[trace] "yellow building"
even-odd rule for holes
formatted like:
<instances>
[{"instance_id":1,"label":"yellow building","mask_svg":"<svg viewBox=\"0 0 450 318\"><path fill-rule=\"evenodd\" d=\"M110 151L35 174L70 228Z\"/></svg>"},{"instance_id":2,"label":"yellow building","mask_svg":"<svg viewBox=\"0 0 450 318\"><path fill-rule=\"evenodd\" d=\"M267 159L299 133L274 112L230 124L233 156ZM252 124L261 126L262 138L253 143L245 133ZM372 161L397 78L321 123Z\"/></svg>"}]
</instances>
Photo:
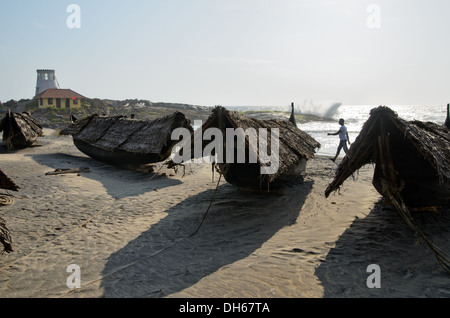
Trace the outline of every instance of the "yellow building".
<instances>
[{"instance_id":1,"label":"yellow building","mask_svg":"<svg viewBox=\"0 0 450 318\"><path fill-rule=\"evenodd\" d=\"M39 108L43 108L54 107L62 109L77 108L81 108L82 102L85 97L77 93L70 89L49 88L34 97L39 100L38 101Z\"/></svg>"}]
</instances>

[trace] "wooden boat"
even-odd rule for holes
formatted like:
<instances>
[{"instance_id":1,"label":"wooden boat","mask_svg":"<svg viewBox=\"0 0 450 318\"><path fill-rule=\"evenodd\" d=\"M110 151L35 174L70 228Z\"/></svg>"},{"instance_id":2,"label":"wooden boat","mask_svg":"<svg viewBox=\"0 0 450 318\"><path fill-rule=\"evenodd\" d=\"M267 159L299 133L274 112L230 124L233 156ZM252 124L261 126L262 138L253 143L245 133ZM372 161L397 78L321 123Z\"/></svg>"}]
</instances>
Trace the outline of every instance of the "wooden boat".
<instances>
[{"instance_id":1,"label":"wooden boat","mask_svg":"<svg viewBox=\"0 0 450 318\"><path fill-rule=\"evenodd\" d=\"M387 107L381 106L372 110L369 117L355 141L338 167L334 178L325 191L326 198L333 191L337 190L348 177L365 164L374 164L375 168L372 182L377 191L392 204L405 222L428 246L435 255L438 262L444 269L450 272L450 258L427 237L418 226L411 214L411 210L420 211L435 210L441 206L447 206L450 202L450 130L445 126L430 122L412 121L406 121L398 117L396 113Z\"/></svg>"},{"instance_id":2,"label":"wooden boat","mask_svg":"<svg viewBox=\"0 0 450 318\"><path fill-rule=\"evenodd\" d=\"M431 122L411 121L406 121L398 117L398 115L388 107L381 106L372 110L369 118L364 125L359 135L338 167L335 177L324 193L328 197L331 192L337 190L347 178L364 165L370 163L375 164L375 169L373 177L373 185L380 194L390 200L394 196L403 201L409 207L419 207L447 205L450 201L450 134L448 128Z\"/></svg>"},{"instance_id":3,"label":"wooden boat","mask_svg":"<svg viewBox=\"0 0 450 318\"><path fill-rule=\"evenodd\" d=\"M253 163L249 160L249 135L245 135L245 163L237 163L236 153L237 141L234 145L234 152L235 160L231 163L226 160L226 148L224 143L223 153L224 157L222 163L216 163L219 169L228 183L244 188L261 189L269 189L285 182L299 177L304 171L306 167L307 160L313 157L316 148L320 148L320 144L309 135L301 130L291 122L287 120L260 120L246 117L236 112L228 110L220 106L216 106L211 115L200 129L202 136L208 128L218 128L225 137L227 128L237 129L241 128L244 132L253 127L259 141L259 128L266 128L268 137L263 147L267 147L269 154L271 151L271 129L275 128L279 128L279 143L278 168L275 173L267 174L261 174L261 168L267 165L267 160L262 160L259 153L255 154L257 162ZM211 142L209 141L203 141L202 149Z\"/></svg>"},{"instance_id":4,"label":"wooden boat","mask_svg":"<svg viewBox=\"0 0 450 318\"><path fill-rule=\"evenodd\" d=\"M122 116L104 117L95 114L83 119L78 120L74 119L73 123L65 129L60 132L60 135L72 135L75 146L82 152L91 157L97 160L106 162L113 165L143 164L159 162L167 159L170 155L170 150L174 143L171 139L171 134L174 129L182 127L192 130L190 123L183 113L179 112L174 112L173 114L158 118L154 120L138 120L128 119Z\"/></svg>"},{"instance_id":5,"label":"wooden boat","mask_svg":"<svg viewBox=\"0 0 450 318\"><path fill-rule=\"evenodd\" d=\"M29 147L35 142L38 137L43 136L42 127L38 123L28 112L18 113L14 113L9 111L4 118L0 122L0 132L3 131L3 141L9 149Z\"/></svg>"}]
</instances>

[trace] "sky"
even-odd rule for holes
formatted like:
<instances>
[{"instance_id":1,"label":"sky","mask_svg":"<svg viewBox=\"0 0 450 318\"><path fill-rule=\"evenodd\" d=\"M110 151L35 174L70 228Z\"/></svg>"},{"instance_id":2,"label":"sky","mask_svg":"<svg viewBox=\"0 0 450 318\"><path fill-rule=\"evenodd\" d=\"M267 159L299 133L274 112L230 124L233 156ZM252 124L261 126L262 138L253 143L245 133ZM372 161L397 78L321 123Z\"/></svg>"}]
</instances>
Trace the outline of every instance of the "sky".
<instances>
[{"instance_id":1,"label":"sky","mask_svg":"<svg viewBox=\"0 0 450 318\"><path fill-rule=\"evenodd\" d=\"M116 99L145 99L155 102L170 102L209 106L253 106L288 105L292 102L303 104L305 100L338 102L348 105L437 105L450 103L450 1L446 0L161 0L33 0L0 0L0 101L34 97L37 69L55 69L60 88L69 88L89 98ZM67 10L74 3L80 10Z\"/></svg>"}]
</instances>

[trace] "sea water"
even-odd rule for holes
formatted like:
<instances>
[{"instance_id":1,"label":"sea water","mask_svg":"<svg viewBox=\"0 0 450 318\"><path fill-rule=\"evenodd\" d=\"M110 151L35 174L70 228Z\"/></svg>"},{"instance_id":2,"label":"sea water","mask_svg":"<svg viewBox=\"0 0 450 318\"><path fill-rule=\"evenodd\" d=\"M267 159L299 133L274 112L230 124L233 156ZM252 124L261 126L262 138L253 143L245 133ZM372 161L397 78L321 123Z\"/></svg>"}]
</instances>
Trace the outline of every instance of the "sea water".
<instances>
[{"instance_id":1,"label":"sea water","mask_svg":"<svg viewBox=\"0 0 450 318\"><path fill-rule=\"evenodd\" d=\"M364 124L370 116L370 111L379 105L341 105L333 116L334 122L315 122L313 121L303 124L297 126L301 129L308 133L321 144L321 148L317 152L318 155L334 156L339 142L338 136L328 136L327 132L337 132L340 127L338 120L343 117L349 135L350 141L353 142L359 134ZM416 105L418 106L401 105L387 106L397 113L400 118L407 120L417 120L426 122L430 121L439 124L443 124L446 117L446 105L434 106ZM341 151L341 157L345 154Z\"/></svg>"},{"instance_id":2,"label":"sea water","mask_svg":"<svg viewBox=\"0 0 450 318\"><path fill-rule=\"evenodd\" d=\"M355 140L370 115L370 110L380 105L348 105L337 103L325 103L321 104L305 103L303 105L295 106L294 110L296 114L310 114L325 118L330 118L331 120L312 121L304 123L298 123L298 127L312 136L312 137L322 145L316 152L317 155L334 156L336 152L339 141L338 136L328 136L327 133L333 133L338 131L340 127L337 120L344 118L351 143ZM426 122L430 121L439 124L445 123L447 109L445 104L442 105L386 105L398 114L399 117L406 120L417 120ZM291 106L245 106L241 107L226 107L231 110L269 110L291 112ZM341 151L340 158L345 154Z\"/></svg>"}]
</instances>

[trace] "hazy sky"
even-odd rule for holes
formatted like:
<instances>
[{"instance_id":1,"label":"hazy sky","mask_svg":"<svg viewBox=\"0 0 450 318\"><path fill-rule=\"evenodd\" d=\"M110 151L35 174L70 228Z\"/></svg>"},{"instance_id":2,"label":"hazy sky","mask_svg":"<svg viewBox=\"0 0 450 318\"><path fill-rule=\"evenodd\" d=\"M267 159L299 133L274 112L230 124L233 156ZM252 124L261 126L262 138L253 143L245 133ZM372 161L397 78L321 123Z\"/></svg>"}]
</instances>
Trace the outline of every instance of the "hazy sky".
<instances>
[{"instance_id":1,"label":"hazy sky","mask_svg":"<svg viewBox=\"0 0 450 318\"><path fill-rule=\"evenodd\" d=\"M0 0L0 100L33 98L36 84L36 69L55 69L61 88L70 88L87 97L118 99L135 98L202 105L288 105L292 102L301 103L306 99L317 101L334 101L346 104L429 104L436 105L450 103L450 0L444 0L151 0L112 1L108 0L73 0L21 1ZM71 4L77 4L80 9L79 20L66 9ZM67 18L72 22L80 22L80 28L69 28ZM369 28L378 21L380 28Z\"/></svg>"}]
</instances>

